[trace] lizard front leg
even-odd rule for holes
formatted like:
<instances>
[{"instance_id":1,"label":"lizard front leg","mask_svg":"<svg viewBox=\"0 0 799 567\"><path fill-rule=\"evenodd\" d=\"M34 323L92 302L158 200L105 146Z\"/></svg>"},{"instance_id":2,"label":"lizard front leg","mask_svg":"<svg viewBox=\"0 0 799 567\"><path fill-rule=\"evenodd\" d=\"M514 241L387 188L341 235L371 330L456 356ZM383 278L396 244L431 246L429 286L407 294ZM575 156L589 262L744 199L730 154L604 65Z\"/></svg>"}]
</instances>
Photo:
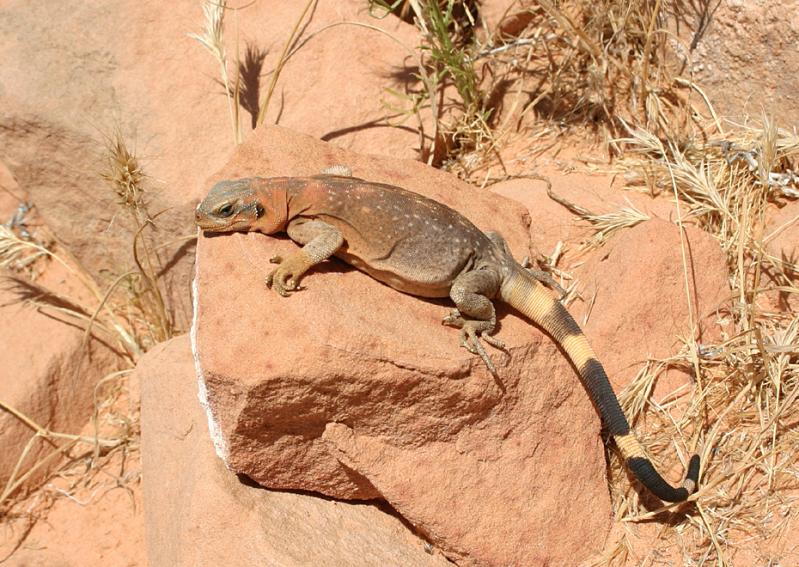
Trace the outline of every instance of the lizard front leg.
<instances>
[{"instance_id":1,"label":"lizard front leg","mask_svg":"<svg viewBox=\"0 0 799 567\"><path fill-rule=\"evenodd\" d=\"M297 219L288 224L287 233L292 240L303 245L301 249L284 259L276 256L270 260L280 265L266 277L266 285L285 297L292 291L297 290L301 278L311 267L329 258L343 245L344 241L342 234L337 228L321 221L315 220Z\"/></svg>"},{"instance_id":2,"label":"lizard front leg","mask_svg":"<svg viewBox=\"0 0 799 567\"><path fill-rule=\"evenodd\" d=\"M452 284L450 291L450 296L457 308L442 320L444 324L461 328L461 345L474 354L478 354L482 358L492 375L497 375L496 369L481 343L480 338L497 348L504 348L504 343L490 336L496 325L496 313L492 302L489 298L494 297L499 290L500 282L500 276L496 271L489 269L477 269L459 275Z\"/></svg>"}]
</instances>

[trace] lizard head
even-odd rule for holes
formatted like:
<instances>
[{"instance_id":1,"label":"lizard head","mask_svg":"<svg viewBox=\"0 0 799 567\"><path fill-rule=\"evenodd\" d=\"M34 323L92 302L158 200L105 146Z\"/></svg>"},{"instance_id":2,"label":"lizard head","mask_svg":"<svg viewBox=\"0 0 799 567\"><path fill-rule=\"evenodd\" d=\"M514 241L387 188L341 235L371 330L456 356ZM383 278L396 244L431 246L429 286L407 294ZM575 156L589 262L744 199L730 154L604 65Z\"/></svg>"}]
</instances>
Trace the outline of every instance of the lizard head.
<instances>
[{"instance_id":1,"label":"lizard head","mask_svg":"<svg viewBox=\"0 0 799 567\"><path fill-rule=\"evenodd\" d=\"M264 201L264 192L257 189L264 185L264 180L257 178L244 178L240 179L220 181L213 186L208 195L198 206L195 212L195 222L202 230L210 232L257 231L270 233L279 228L280 220L285 220L285 211L280 210L280 199L276 199L277 195L269 195L268 203Z\"/></svg>"}]
</instances>

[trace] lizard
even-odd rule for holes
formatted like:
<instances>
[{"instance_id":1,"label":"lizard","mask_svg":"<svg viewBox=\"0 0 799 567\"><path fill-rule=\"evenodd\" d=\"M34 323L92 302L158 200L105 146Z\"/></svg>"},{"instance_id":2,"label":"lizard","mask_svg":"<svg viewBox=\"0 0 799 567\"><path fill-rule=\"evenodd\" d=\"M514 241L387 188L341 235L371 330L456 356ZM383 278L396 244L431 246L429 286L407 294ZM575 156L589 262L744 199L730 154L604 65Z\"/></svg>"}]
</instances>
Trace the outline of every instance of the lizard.
<instances>
[{"instance_id":1,"label":"lizard","mask_svg":"<svg viewBox=\"0 0 799 567\"><path fill-rule=\"evenodd\" d=\"M565 350L628 467L641 484L663 501L678 502L686 500L697 488L700 462L698 454L691 457L683 484L675 488L659 474L632 431L604 370L580 327L560 301L556 300L537 277L514 259L502 237L496 232L483 232L458 212L432 199L398 187L352 177L349 169L337 165L320 175L306 177L240 178L217 182L195 210L195 222L201 230L211 233L256 231L268 235L284 232L302 247L285 258L272 257L277 266L266 278L266 285L284 297L298 290L301 278L314 266L334 256L403 293L430 298L451 298L456 307L442 319L445 324L460 328L460 345L485 360L489 370L496 376L496 370L479 340L501 349L505 345L491 335L497 326L493 299L503 300L549 334Z\"/></svg>"}]
</instances>

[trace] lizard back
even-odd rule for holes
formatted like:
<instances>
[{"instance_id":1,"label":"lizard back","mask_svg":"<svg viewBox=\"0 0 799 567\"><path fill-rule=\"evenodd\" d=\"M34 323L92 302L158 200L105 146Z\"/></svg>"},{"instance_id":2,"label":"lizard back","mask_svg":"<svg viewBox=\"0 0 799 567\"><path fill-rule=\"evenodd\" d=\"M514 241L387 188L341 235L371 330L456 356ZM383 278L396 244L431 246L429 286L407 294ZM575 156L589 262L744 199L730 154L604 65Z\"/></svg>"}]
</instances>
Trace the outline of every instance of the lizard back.
<instances>
[{"instance_id":1,"label":"lizard back","mask_svg":"<svg viewBox=\"0 0 799 567\"><path fill-rule=\"evenodd\" d=\"M297 219L316 219L334 226L342 232L346 243L335 255L378 280L400 291L424 297L446 297L455 278L464 271L472 269L482 261L498 261L500 253L488 237L467 219L456 211L429 198L395 186L365 181L358 178L320 175L294 187L289 196L290 217Z\"/></svg>"}]
</instances>

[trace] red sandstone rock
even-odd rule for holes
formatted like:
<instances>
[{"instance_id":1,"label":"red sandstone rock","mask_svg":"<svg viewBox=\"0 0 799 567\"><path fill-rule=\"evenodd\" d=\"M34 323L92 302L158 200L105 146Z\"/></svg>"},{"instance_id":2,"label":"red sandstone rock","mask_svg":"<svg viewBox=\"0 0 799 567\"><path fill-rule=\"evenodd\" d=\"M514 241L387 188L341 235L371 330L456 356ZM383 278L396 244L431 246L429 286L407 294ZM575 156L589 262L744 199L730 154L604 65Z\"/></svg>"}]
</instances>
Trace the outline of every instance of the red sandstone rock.
<instances>
[{"instance_id":1,"label":"red sandstone rock","mask_svg":"<svg viewBox=\"0 0 799 567\"><path fill-rule=\"evenodd\" d=\"M795 127L799 116L799 78L796 73L785 71L799 67L797 52L793 47L799 42L799 11L794 0L773 0L769 2L749 2L741 0L728 0L717 3L712 11L701 16L704 26L684 26L680 31L682 48L677 48L687 60L686 75L703 87L719 114L736 117L759 116L765 111L775 119L778 126L788 129Z\"/></svg>"},{"instance_id":2,"label":"red sandstone rock","mask_svg":"<svg viewBox=\"0 0 799 567\"><path fill-rule=\"evenodd\" d=\"M645 195L611 188L609 176L567 175L547 172L555 193L595 213L606 213L629 205L625 199L653 219L611 236L601 248L580 255L579 246L590 238L592 231L578 217L547 197L545 184L540 181L520 179L499 183L491 188L498 194L515 199L526 206L531 217L530 229L532 241L537 249L549 254L560 240L567 245L565 268L577 278L584 301L575 303L571 309L578 321L582 323L588 304L592 304L590 316L583 327L617 391L631 381L648 357L664 358L677 353L680 347L679 338L691 336L689 308L684 282L680 232L676 224L666 221L676 215L673 204L664 199L652 199ZM709 234L690 224L685 231L690 290L700 343L711 343L719 337L716 310L722 306L729 295L725 257L716 240ZM670 372L668 378L659 382L655 392L658 398L690 380L682 373ZM574 270L569 267L578 257L581 265Z\"/></svg>"},{"instance_id":3,"label":"red sandstone rock","mask_svg":"<svg viewBox=\"0 0 799 567\"><path fill-rule=\"evenodd\" d=\"M579 246L590 239L593 233L589 226L561 204L548 197L546 183L542 180L527 178L518 178L498 183L490 187L492 192L517 201L527 208L531 218L530 227L530 236L535 248L549 255L560 240L569 245L565 253L570 257L577 255ZM563 173L552 164L548 164L541 173L552 185L552 191L557 196L597 214L614 212L631 205L649 216L670 219L674 213L674 206L666 199L654 199L644 194L632 191L622 191L613 185L620 185L615 176L604 174L593 174L577 172Z\"/></svg>"},{"instance_id":4,"label":"red sandstone rock","mask_svg":"<svg viewBox=\"0 0 799 567\"><path fill-rule=\"evenodd\" d=\"M799 264L799 201L791 201L781 208L771 207L767 212L766 229L764 235L767 251L778 258L786 260L795 264Z\"/></svg>"},{"instance_id":5,"label":"red sandstone rock","mask_svg":"<svg viewBox=\"0 0 799 567\"><path fill-rule=\"evenodd\" d=\"M197 383L188 337L182 336L155 348L142 359L136 371L142 385L142 450L148 559L151 566L193 567L270 565L276 567L313 567L321 565L363 567L382 567L386 565L443 566L451 565L438 551L425 549L425 543L398 519L373 504L340 502L309 495L267 490L240 479L216 458L208 434L206 417L197 400Z\"/></svg>"},{"instance_id":6,"label":"red sandstone rock","mask_svg":"<svg viewBox=\"0 0 799 567\"><path fill-rule=\"evenodd\" d=\"M766 214L766 224L764 234L766 252L777 259L794 266L799 266L799 201L790 201L781 208L769 207ZM770 309L774 309L782 311L799 311L799 298L798 294L776 291L761 296L761 306ZM780 277L778 271L769 269L763 271L762 277L774 277L781 286L785 283ZM786 272L791 273L790 267Z\"/></svg>"},{"instance_id":7,"label":"red sandstone rock","mask_svg":"<svg viewBox=\"0 0 799 567\"><path fill-rule=\"evenodd\" d=\"M539 8L536 3L529 0L483 0L480 4L480 17L486 28L487 32L493 34L498 38L512 38L519 34L533 19L533 11Z\"/></svg>"},{"instance_id":8,"label":"red sandstone rock","mask_svg":"<svg viewBox=\"0 0 799 567\"><path fill-rule=\"evenodd\" d=\"M56 432L78 434L92 414L94 385L107 373L116 369L114 355L95 339L84 344L84 331L66 316L62 319L56 312L41 312L32 306L20 303L19 295L11 290L14 286L4 279L7 274L0 271L0 391L0 400L27 416L41 426ZM0 408L0 486L4 487L27 445L37 432L9 412ZM54 451L54 445L40 438L34 442L15 478L28 472L31 466ZM22 489L37 485L47 471L60 462L60 457L55 457L22 485Z\"/></svg>"},{"instance_id":9,"label":"red sandstone rock","mask_svg":"<svg viewBox=\"0 0 799 567\"><path fill-rule=\"evenodd\" d=\"M264 288L269 256L297 249L290 241L252 233L202 237L198 246L195 345L201 376L201 396L206 400L217 450L229 467L269 487L309 490L340 498L384 498L449 556L467 565L541 564L573 561L601 547L609 522L609 506L598 418L573 370L549 338L518 316L501 309L499 338L507 342L510 356L494 353L501 379L492 379L479 359L458 346L457 332L439 322L447 311L446 302L421 300L395 291L335 260L308 273L301 292L284 299ZM275 127L255 134L213 180L238 176L309 175L335 163L347 163L358 177L397 184L443 201L462 211L483 229L501 229L518 256L527 251L527 231L520 206L466 185L451 176L417 163L360 156Z\"/></svg>"},{"instance_id":10,"label":"red sandstone rock","mask_svg":"<svg viewBox=\"0 0 799 567\"><path fill-rule=\"evenodd\" d=\"M91 479L84 479L80 486L70 492L72 497L55 498L46 511L46 518L39 518L31 529L24 516L4 522L0 543L0 557L4 558L3 567L142 567L147 566L144 537L144 517L140 482L133 480L139 472L138 452L124 454L120 451L116 453L104 472ZM122 472L121 483L110 474ZM54 486L48 483L43 490L53 491ZM16 545L23 536L22 546Z\"/></svg>"},{"instance_id":11,"label":"red sandstone rock","mask_svg":"<svg viewBox=\"0 0 799 567\"><path fill-rule=\"evenodd\" d=\"M677 353L681 345L679 338L692 336L682 257L680 232L677 225L658 219L653 219L619 233L575 272L583 283L581 290L586 301L576 306L573 311L581 322L589 301L593 302L588 320L583 327L604 363L614 386L619 389L631 380L647 357L664 358ZM729 296L725 257L716 240L709 234L693 226L685 225L685 246L690 296L697 328L693 332L700 344L712 344L719 339L718 320L722 318Z\"/></svg>"},{"instance_id":12,"label":"red sandstone rock","mask_svg":"<svg viewBox=\"0 0 799 567\"><path fill-rule=\"evenodd\" d=\"M4 162L0 159L0 224L7 223L16 210L20 202L26 199L27 195L19 187L13 175Z\"/></svg>"},{"instance_id":13,"label":"red sandstone rock","mask_svg":"<svg viewBox=\"0 0 799 567\"><path fill-rule=\"evenodd\" d=\"M759 115L764 110L776 118L778 125L789 129L795 126L799 109L799 78L785 69L796 69L799 64L794 46L799 40L799 17L794 0L776 0L768 2L749 2L741 0L729 0L713 4L709 9L695 12L688 10L679 11L679 24L673 20L665 22L675 37L668 46L676 55L675 67L685 77L702 86L719 115L742 117ZM529 0L483 0L480 4L480 16L485 22L489 32L508 38L516 37L532 20L529 10L543 12L538 4ZM697 104L705 104L697 97Z\"/></svg>"}]
</instances>

